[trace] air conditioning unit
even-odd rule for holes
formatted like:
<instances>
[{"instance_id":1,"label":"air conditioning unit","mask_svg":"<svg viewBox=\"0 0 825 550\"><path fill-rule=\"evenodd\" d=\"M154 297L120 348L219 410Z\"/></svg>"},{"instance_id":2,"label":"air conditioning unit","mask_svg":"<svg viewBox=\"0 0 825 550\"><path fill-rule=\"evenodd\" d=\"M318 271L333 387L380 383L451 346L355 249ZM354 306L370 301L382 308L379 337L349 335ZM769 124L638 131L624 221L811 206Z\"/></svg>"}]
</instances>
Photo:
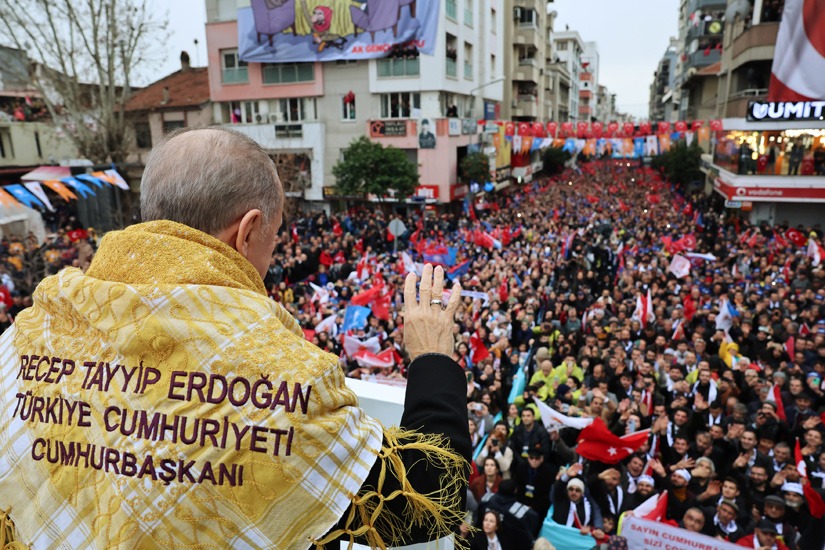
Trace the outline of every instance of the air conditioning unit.
<instances>
[{"instance_id":1,"label":"air conditioning unit","mask_svg":"<svg viewBox=\"0 0 825 550\"><path fill-rule=\"evenodd\" d=\"M269 122L272 123L278 123L283 122L283 114L279 112L274 112L276 113L269 113Z\"/></svg>"},{"instance_id":2,"label":"air conditioning unit","mask_svg":"<svg viewBox=\"0 0 825 550\"><path fill-rule=\"evenodd\" d=\"M255 115L255 119L256 123L260 123L264 122L265 118L264 115L263 115L259 113Z\"/></svg>"},{"instance_id":3,"label":"air conditioning unit","mask_svg":"<svg viewBox=\"0 0 825 550\"><path fill-rule=\"evenodd\" d=\"M515 7L514 10L514 19L521 19L522 13L522 8L520 7Z\"/></svg>"}]
</instances>

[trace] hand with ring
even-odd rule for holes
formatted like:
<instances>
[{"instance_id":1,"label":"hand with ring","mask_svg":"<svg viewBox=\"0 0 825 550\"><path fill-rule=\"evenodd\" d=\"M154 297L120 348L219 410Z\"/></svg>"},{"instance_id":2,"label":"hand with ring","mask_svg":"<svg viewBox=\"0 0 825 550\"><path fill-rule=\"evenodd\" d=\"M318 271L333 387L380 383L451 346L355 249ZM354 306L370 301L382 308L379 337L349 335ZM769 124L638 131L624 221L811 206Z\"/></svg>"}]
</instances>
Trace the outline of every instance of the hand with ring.
<instances>
[{"instance_id":1,"label":"hand with ring","mask_svg":"<svg viewBox=\"0 0 825 550\"><path fill-rule=\"evenodd\" d=\"M439 353L452 356L454 344L453 328L455 313L460 301L461 288L459 283L454 284L446 308L443 307L442 301L444 282L444 269L440 266L435 268L430 264L426 264L423 269L418 299L416 299L416 289L417 277L413 272L406 276L404 294L405 307L404 316L404 345L411 359L426 353Z\"/></svg>"}]
</instances>

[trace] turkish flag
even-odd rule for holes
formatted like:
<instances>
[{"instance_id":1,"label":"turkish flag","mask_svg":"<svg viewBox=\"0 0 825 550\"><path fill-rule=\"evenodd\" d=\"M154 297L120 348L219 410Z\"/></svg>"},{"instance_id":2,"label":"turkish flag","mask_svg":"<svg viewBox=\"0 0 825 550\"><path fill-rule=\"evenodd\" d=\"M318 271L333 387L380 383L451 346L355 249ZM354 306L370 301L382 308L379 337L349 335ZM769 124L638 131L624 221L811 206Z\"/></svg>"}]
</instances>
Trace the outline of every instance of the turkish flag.
<instances>
[{"instance_id":1,"label":"turkish flag","mask_svg":"<svg viewBox=\"0 0 825 550\"><path fill-rule=\"evenodd\" d=\"M577 134L579 138L584 138L587 132L588 128L588 123L586 122L578 122L577 125Z\"/></svg>"},{"instance_id":2,"label":"turkish flag","mask_svg":"<svg viewBox=\"0 0 825 550\"><path fill-rule=\"evenodd\" d=\"M607 136L609 137L613 137L616 132L618 131L619 127L618 123L616 122L610 122L607 126Z\"/></svg>"},{"instance_id":3,"label":"turkish flag","mask_svg":"<svg viewBox=\"0 0 825 550\"><path fill-rule=\"evenodd\" d=\"M555 122L548 122L546 126L546 130L549 137L553 137L554 138L556 137L557 127L557 123Z\"/></svg>"},{"instance_id":4,"label":"turkish flag","mask_svg":"<svg viewBox=\"0 0 825 550\"><path fill-rule=\"evenodd\" d=\"M626 137L632 137L634 133L635 129L634 124L631 122L625 122L623 125L623 131Z\"/></svg>"},{"instance_id":5,"label":"turkish flag","mask_svg":"<svg viewBox=\"0 0 825 550\"><path fill-rule=\"evenodd\" d=\"M604 126L602 122L593 122L591 126L593 135L597 138L601 138L604 130Z\"/></svg>"},{"instance_id":6,"label":"turkish flag","mask_svg":"<svg viewBox=\"0 0 825 550\"><path fill-rule=\"evenodd\" d=\"M568 137L572 136L573 132L573 123L571 122L565 122L563 123L562 124L562 133L561 137Z\"/></svg>"},{"instance_id":7,"label":"turkish flag","mask_svg":"<svg viewBox=\"0 0 825 550\"><path fill-rule=\"evenodd\" d=\"M722 131L723 129L723 125L722 121L717 119L718 120L711 120L709 123L710 129L713 131Z\"/></svg>"},{"instance_id":8,"label":"turkish flag","mask_svg":"<svg viewBox=\"0 0 825 550\"><path fill-rule=\"evenodd\" d=\"M505 136L513 136L515 132L515 124L511 121L509 121L504 124L505 130Z\"/></svg>"},{"instance_id":9,"label":"turkish flag","mask_svg":"<svg viewBox=\"0 0 825 550\"><path fill-rule=\"evenodd\" d=\"M533 135L536 136L542 137L544 134L544 125L540 122L534 122L533 125Z\"/></svg>"},{"instance_id":10,"label":"turkish flag","mask_svg":"<svg viewBox=\"0 0 825 550\"><path fill-rule=\"evenodd\" d=\"M531 129L532 129L531 125L526 122L519 122L518 125L518 136L528 136L532 135Z\"/></svg>"},{"instance_id":11,"label":"turkish flag","mask_svg":"<svg viewBox=\"0 0 825 550\"><path fill-rule=\"evenodd\" d=\"M639 134L644 136L652 134L651 133L651 124L648 122L644 122L639 124Z\"/></svg>"},{"instance_id":12,"label":"turkish flag","mask_svg":"<svg viewBox=\"0 0 825 550\"><path fill-rule=\"evenodd\" d=\"M791 242L798 247L802 247L807 244L807 240L801 232L794 228L789 228L785 233L785 237Z\"/></svg>"},{"instance_id":13,"label":"turkish flag","mask_svg":"<svg viewBox=\"0 0 825 550\"><path fill-rule=\"evenodd\" d=\"M668 134L670 130L670 123L668 122L659 122L658 125L658 133L661 134Z\"/></svg>"},{"instance_id":14,"label":"turkish flag","mask_svg":"<svg viewBox=\"0 0 825 550\"><path fill-rule=\"evenodd\" d=\"M659 496L655 506L650 512L643 516L646 519L653 521L660 522L667 518L666 517L668 502L668 494L666 490Z\"/></svg>"},{"instance_id":15,"label":"turkish flag","mask_svg":"<svg viewBox=\"0 0 825 550\"><path fill-rule=\"evenodd\" d=\"M683 121L677 121L674 126L676 131L679 132L685 132L687 129L687 123Z\"/></svg>"},{"instance_id":16,"label":"turkish flag","mask_svg":"<svg viewBox=\"0 0 825 550\"><path fill-rule=\"evenodd\" d=\"M473 334L470 338L469 345L471 351L470 360L475 364L476 364L490 356L490 352L486 347L481 339L477 334Z\"/></svg>"},{"instance_id":17,"label":"turkish flag","mask_svg":"<svg viewBox=\"0 0 825 550\"><path fill-rule=\"evenodd\" d=\"M811 487L809 483L803 484L803 492L806 499L811 516L818 519L823 517L825 514L825 502L820 494Z\"/></svg>"},{"instance_id":18,"label":"turkish flag","mask_svg":"<svg viewBox=\"0 0 825 550\"><path fill-rule=\"evenodd\" d=\"M705 121L700 120L696 120L691 123L691 127L692 131L698 131L703 126L704 122Z\"/></svg>"},{"instance_id":19,"label":"turkish flag","mask_svg":"<svg viewBox=\"0 0 825 550\"><path fill-rule=\"evenodd\" d=\"M795 442L795 447L794 454L797 470L800 476L807 478L807 471L806 464L804 458L801 453L800 443L798 437Z\"/></svg>"},{"instance_id":20,"label":"turkish flag","mask_svg":"<svg viewBox=\"0 0 825 550\"><path fill-rule=\"evenodd\" d=\"M589 460L594 460L608 464L615 464L626 458L631 454L635 452L647 442L650 429L637 432L621 437L617 436L610 431L601 419L597 417L592 424L584 428L578 435L576 453Z\"/></svg>"},{"instance_id":21,"label":"turkish flag","mask_svg":"<svg viewBox=\"0 0 825 550\"><path fill-rule=\"evenodd\" d=\"M367 306L377 299L383 290L383 285L375 285L370 289L354 295L349 302L354 305Z\"/></svg>"}]
</instances>

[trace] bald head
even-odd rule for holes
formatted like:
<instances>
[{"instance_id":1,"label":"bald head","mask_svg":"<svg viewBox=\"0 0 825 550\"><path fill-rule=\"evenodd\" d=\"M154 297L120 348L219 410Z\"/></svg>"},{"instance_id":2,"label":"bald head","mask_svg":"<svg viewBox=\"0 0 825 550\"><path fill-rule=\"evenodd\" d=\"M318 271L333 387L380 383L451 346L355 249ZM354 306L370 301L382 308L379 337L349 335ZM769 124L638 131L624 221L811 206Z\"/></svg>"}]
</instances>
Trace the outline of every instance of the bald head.
<instances>
[{"instance_id":1,"label":"bald head","mask_svg":"<svg viewBox=\"0 0 825 550\"><path fill-rule=\"evenodd\" d=\"M211 128L186 129L173 133L152 150L141 181L141 212L143 221L171 220L215 236L252 209L259 209L267 223L276 217L283 207L283 192L274 164L265 151L253 140L238 132L222 128Z\"/></svg>"}]
</instances>

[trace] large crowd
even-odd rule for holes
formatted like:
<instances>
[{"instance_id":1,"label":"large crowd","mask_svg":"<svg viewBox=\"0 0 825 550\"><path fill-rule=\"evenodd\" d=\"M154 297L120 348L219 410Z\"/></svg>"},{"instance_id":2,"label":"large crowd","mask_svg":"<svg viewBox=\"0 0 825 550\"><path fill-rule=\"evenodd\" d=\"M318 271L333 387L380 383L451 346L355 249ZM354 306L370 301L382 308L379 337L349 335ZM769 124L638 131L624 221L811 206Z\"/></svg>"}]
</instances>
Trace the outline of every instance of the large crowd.
<instances>
[{"instance_id":1,"label":"large crowd","mask_svg":"<svg viewBox=\"0 0 825 550\"><path fill-rule=\"evenodd\" d=\"M667 490L667 510L661 519L685 529L753 548L822 549L825 542L824 510L819 510L825 475L825 271L816 251L823 241L822 227L799 227L791 220L753 226L726 211L714 198L676 188L649 169L600 160L491 195L475 196L459 211L437 215L425 210L388 215L360 206L331 217L319 212L288 223L281 233L265 282L271 298L282 303L299 321L308 339L339 357L348 376L402 385L408 360L403 343L403 278L424 261L440 261L466 294L455 317L455 360L466 370L468 426L477 450L470 481L469 514L458 536L470 537L471 548L549 548L539 536L547 520L592 535L594 542L614 543L620 516ZM618 461L586 458L577 453L581 422L596 419L617 437L650 429L648 437ZM80 262L68 228L60 233L56 266ZM387 227L396 216L406 224L405 234L393 238ZM675 275L671 263L677 254L691 262ZM11 305L28 303L27 293L18 287ZM559 413L551 422L537 400ZM351 314L366 307L370 315Z\"/></svg>"}]
</instances>

